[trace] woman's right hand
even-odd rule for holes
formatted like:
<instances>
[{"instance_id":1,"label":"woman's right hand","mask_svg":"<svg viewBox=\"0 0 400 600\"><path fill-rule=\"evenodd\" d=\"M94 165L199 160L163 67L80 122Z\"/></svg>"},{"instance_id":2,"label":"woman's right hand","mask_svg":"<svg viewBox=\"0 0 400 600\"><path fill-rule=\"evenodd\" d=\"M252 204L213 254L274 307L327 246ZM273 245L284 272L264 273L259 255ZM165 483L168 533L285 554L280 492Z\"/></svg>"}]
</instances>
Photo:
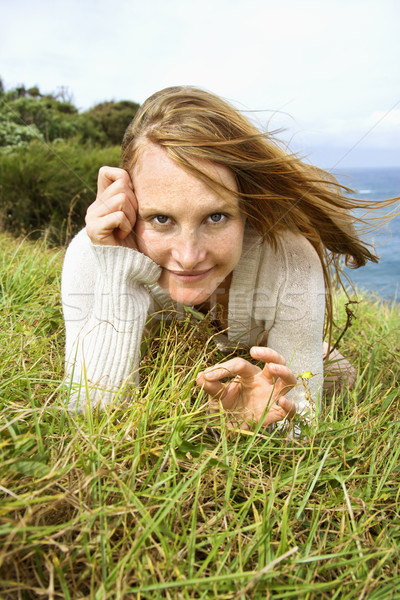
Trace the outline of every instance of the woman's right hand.
<instances>
[{"instance_id":1,"label":"woman's right hand","mask_svg":"<svg viewBox=\"0 0 400 600\"><path fill-rule=\"evenodd\" d=\"M104 166L99 169L97 198L88 208L85 220L87 233L92 243L99 245L125 246L133 249L137 249L133 230L136 222L137 208L137 201L133 189L133 185L129 175L124 169L113 167Z\"/></svg>"}]
</instances>

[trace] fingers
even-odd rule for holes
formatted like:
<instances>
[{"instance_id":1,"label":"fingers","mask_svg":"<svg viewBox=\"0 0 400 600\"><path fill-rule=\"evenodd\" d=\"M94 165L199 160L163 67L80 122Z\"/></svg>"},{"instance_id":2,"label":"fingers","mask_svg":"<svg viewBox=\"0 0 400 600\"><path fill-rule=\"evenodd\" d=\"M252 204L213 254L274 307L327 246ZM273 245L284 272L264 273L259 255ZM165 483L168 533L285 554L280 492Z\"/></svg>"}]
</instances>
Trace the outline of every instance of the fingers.
<instances>
[{"instance_id":1,"label":"fingers","mask_svg":"<svg viewBox=\"0 0 400 600\"><path fill-rule=\"evenodd\" d=\"M283 395L279 400L279 404L274 404L270 409L265 417L263 422L263 426L268 426L286 419L291 420L295 416L296 412L296 407L294 402Z\"/></svg>"},{"instance_id":2,"label":"fingers","mask_svg":"<svg viewBox=\"0 0 400 600\"><path fill-rule=\"evenodd\" d=\"M223 383L219 381L210 381L206 376L205 372L199 374L196 379L196 383L205 390L206 393L215 398L219 399L223 393L224 387Z\"/></svg>"},{"instance_id":3,"label":"fingers","mask_svg":"<svg viewBox=\"0 0 400 600\"><path fill-rule=\"evenodd\" d=\"M103 230L108 233L118 227L127 234L131 232L136 222L136 211L134 206L135 202L132 191L129 195L123 192L106 197L102 197L98 199L88 208L86 216L86 225L88 234L92 241L97 242L92 238L101 237Z\"/></svg>"},{"instance_id":4,"label":"fingers","mask_svg":"<svg viewBox=\"0 0 400 600\"><path fill-rule=\"evenodd\" d=\"M269 383L275 384L275 395L285 393L291 389L296 384L297 380L296 376L292 372L286 365L284 357L272 349L267 347L260 347L256 346L251 348L250 353L254 359L260 360L266 363L265 367L263 369L263 374Z\"/></svg>"},{"instance_id":5,"label":"fingers","mask_svg":"<svg viewBox=\"0 0 400 600\"><path fill-rule=\"evenodd\" d=\"M269 348L252 347L251 351L252 357L261 359L261 355L265 359L277 361L267 363L262 371L259 367L240 357L236 357L228 361L207 369L198 375L197 379L197 383L205 389L205 391L211 395L222 397L222 392L227 387L220 381L226 378L240 378L244 383L246 379L250 379L261 373L269 384L274 386L272 397L275 399L288 391L296 385L297 381L296 377L289 368L285 366L285 360L280 354Z\"/></svg>"},{"instance_id":6,"label":"fingers","mask_svg":"<svg viewBox=\"0 0 400 600\"><path fill-rule=\"evenodd\" d=\"M282 396L279 400L279 404L281 409L286 413L284 418L291 419L296 415L296 406L294 401L287 398L288 397Z\"/></svg>"},{"instance_id":7,"label":"fingers","mask_svg":"<svg viewBox=\"0 0 400 600\"><path fill-rule=\"evenodd\" d=\"M296 407L294 402L283 396L279 400L279 404L273 404L269 409L262 422L263 428L280 422L293 419L296 413ZM227 424L228 428L239 428L243 430L248 430L253 428L262 416L262 412L257 414L251 411L230 411L227 408ZM209 408L211 413L218 413L221 406L220 402L211 397L209 400ZM226 409L223 402L222 407Z\"/></svg>"},{"instance_id":8,"label":"fingers","mask_svg":"<svg viewBox=\"0 0 400 600\"><path fill-rule=\"evenodd\" d=\"M92 242L98 244L119 245L121 241L126 239L132 231L136 223L137 203L130 177L125 170L112 167L103 167L99 170L98 181L98 193L95 202L88 208L86 216L86 230Z\"/></svg>"},{"instance_id":9,"label":"fingers","mask_svg":"<svg viewBox=\"0 0 400 600\"><path fill-rule=\"evenodd\" d=\"M119 210L101 216L99 217L92 214L91 216L87 216L86 221L86 228L89 236L94 243L101 243L105 235L110 235L116 230L119 239L123 239L132 231L131 223L123 210Z\"/></svg>"},{"instance_id":10,"label":"fingers","mask_svg":"<svg viewBox=\"0 0 400 600\"><path fill-rule=\"evenodd\" d=\"M250 349L250 353L253 358L260 361L285 365L286 363L284 357L274 350L268 347L260 346L254 346Z\"/></svg>"},{"instance_id":11,"label":"fingers","mask_svg":"<svg viewBox=\"0 0 400 600\"><path fill-rule=\"evenodd\" d=\"M238 393L244 381L253 377L261 373L261 371L258 367L239 357L237 357L228 361L207 369L199 374L195 382L204 389L204 391L217 400L222 402L223 408L229 410L236 404L238 397ZM228 378L231 380L227 382L220 381Z\"/></svg>"},{"instance_id":12,"label":"fingers","mask_svg":"<svg viewBox=\"0 0 400 600\"><path fill-rule=\"evenodd\" d=\"M129 220L134 225L136 220L137 204L132 182L127 172L122 169L107 167L102 167L99 172L98 181L98 191L96 200L92 207L92 211L99 216L103 216L112 212L120 210L125 212Z\"/></svg>"},{"instance_id":13,"label":"fingers","mask_svg":"<svg viewBox=\"0 0 400 600\"><path fill-rule=\"evenodd\" d=\"M104 166L99 169L97 184L98 195L102 195L105 190L114 182L119 180L123 180L127 186L133 189L133 185L131 179L126 171L123 169L115 167Z\"/></svg>"},{"instance_id":14,"label":"fingers","mask_svg":"<svg viewBox=\"0 0 400 600\"><path fill-rule=\"evenodd\" d=\"M287 393L291 389L295 386L297 382L297 378L289 368L283 365L270 363L264 367L263 371L263 375L266 376L267 380L274 382L274 397Z\"/></svg>"},{"instance_id":15,"label":"fingers","mask_svg":"<svg viewBox=\"0 0 400 600\"><path fill-rule=\"evenodd\" d=\"M227 377L234 377L238 376L245 377L252 377L260 372L259 367L240 357L235 357L235 358L207 369L201 373L207 381L218 381Z\"/></svg>"},{"instance_id":16,"label":"fingers","mask_svg":"<svg viewBox=\"0 0 400 600\"><path fill-rule=\"evenodd\" d=\"M237 357L208 369L199 374L196 381L213 399L221 402L223 408L229 412L231 420L244 423L248 420L258 422L261 418L267 425L288 418L292 418L296 411L294 403L283 395L297 384L297 378L285 364L284 358L278 353L271 349L254 347L251 351L252 356L259 359L277 361L266 363L262 370L257 366L242 358Z\"/></svg>"},{"instance_id":17,"label":"fingers","mask_svg":"<svg viewBox=\"0 0 400 600\"><path fill-rule=\"evenodd\" d=\"M220 369L217 367L213 367L199 374L195 382L204 389L203 390L219 403L221 400L223 408L228 410L232 408L237 398L238 390L241 384L239 377L228 382L223 382L218 379L213 379L219 377L224 378L230 375L225 369Z\"/></svg>"}]
</instances>

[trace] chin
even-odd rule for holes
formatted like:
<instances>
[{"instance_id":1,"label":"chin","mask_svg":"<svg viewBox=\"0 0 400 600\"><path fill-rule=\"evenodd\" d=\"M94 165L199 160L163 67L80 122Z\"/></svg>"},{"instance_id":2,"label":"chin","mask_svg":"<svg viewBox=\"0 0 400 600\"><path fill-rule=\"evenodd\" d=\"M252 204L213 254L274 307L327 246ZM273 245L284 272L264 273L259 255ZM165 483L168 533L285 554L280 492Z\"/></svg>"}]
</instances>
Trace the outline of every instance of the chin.
<instances>
[{"instance_id":1,"label":"chin","mask_svg":"<svg viewBox=\"0 0 400 600\"><path fill-rule=\"evenodd\" d=\"M172 299L179 304L190 306L195 306L203 303L209 298L211 294L206 291L202 290L183 290L175 291L166 290Z\"/></svg>"},{"instance_id":2,"label":"chin","mask_svg":"<svg viewBox=\"0 0 400 600\"><path fill-rule=\"evenodd\" d=\"M203 303L210 298L215 288L210 289L207 287L184 286L166 285L160 285L171 298L176 303L188 306L195 306Z\"/></svg>"}]
</instances>

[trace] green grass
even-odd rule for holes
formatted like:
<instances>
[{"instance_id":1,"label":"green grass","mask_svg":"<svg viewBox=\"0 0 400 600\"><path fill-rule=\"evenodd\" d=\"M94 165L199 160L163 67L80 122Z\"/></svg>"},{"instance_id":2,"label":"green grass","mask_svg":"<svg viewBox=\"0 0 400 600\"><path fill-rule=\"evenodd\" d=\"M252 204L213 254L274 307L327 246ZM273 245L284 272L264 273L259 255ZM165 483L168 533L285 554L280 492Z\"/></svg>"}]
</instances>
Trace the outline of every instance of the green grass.
<instances>
[{"instance_id":1,"label":"green grass","mask_svg":"<svg viewBox=\"0 0 400 600\"><path fill-rule=\"evenodd\" d=\"M328 400L319 421L295 438L282 431L227 435L222 416L207 415L206 399L193 384L197 371L219 359L208 327L187 321L165 325L158 339L148 341L147 357L143 362L143 384L131 405L72 419L63 407L62 376L63 332L59 294L62 253L1 235L0 451L0 595L1 599L60 598L117 599L262 598L329 599L374 599L400 598L400 508L399 306L363 298L356 310L357 318L344 337L341 350L359 369L356 390ZM339 322L345 323L344 298L338 298Z\"/></svg>"}]
</instances>

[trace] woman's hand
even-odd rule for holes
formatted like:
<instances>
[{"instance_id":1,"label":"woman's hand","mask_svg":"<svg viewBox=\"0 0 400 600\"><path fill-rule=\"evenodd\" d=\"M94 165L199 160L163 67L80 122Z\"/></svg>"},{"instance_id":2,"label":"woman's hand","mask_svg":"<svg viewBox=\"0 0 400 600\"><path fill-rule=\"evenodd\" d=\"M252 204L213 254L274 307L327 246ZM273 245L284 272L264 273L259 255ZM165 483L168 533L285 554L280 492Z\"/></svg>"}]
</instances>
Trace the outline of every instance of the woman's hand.
<instances>
[{"instance_id":1,"label":"woman's hand","mask_svg":"<svg viewBox=\"0 0 400 600\"><path fill-rule=\"evenodd\" d=\"M250 351L251 356L266 363L263 369L239 357L230 360L210 368L199 374L196 381L212 398L211 403L212 410L220 402L229 415L228 426L249 429L252 423L258 423L263 414L263 426L267 426L287 418L292 418L296 413L295 403L283 395L296 385L297 380L294 374L285 365L285 360L281 355L269 348L263 347L253 347ZM224 383L220 380L229 378L232 380Z\"/></svg>"},{"instance_id":2,"label":"woman's hand","mask_svg":"<svg viewBox=\"0 0 400 600\"><path fill-rule=\"evenodd\" d=\"M131 180L128 173L123 169L105 166L100 168L98 176L98 190L95 202L89 206L86 216L86 231L93 244L119 245L137 249L135 239L132 231L136 223L137 203Z\"/></svg>"}]
</instances>

